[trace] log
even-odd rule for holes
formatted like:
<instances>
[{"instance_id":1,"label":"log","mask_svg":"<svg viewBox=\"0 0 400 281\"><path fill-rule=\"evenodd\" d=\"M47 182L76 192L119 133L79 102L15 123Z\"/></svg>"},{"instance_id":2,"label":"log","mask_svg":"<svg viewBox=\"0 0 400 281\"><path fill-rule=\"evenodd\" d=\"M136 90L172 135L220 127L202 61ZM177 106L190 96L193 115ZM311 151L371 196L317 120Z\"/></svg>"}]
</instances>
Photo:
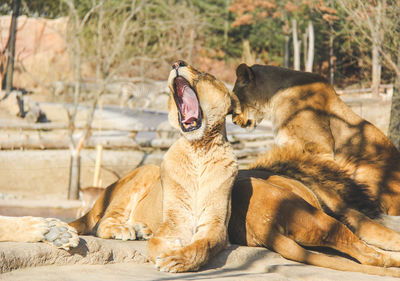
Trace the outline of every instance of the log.
<instances>
[{"instance_id":1,"label":"log","mask_svg":"<svg viewBox=\"0 0 400 281\"><path fill-rule=\"evenodd\" d=\"M45 131L56 130L65 130L69 129L68 124L62 123L35 123L15 122L11 122L7 119L0 119L0 129L17 130L41 130ZM147 128L149 129L143 128L140 124L135 127L131 127L127 128L115 126L111 127L106 127L102 126L101 128L98 126L91 126L92 131L99 130L106 131L110 130L124 132L150 131L151 132L156 130L153 128ZM79 125L75 128L79 130L86 127L83 125Z\"/></svg>"},{"instance_id":2,"label":"log","mask_svg":"<svg viewBox=\"0 0 400 281\"><path fill-rule=\"evenodd\" d=\"M0 138L0 150L27 149L68 149L70 144L68 138L64 137L44 137L28 135L22 135L18 136L10 136L7 138ZM100 144L106 149L116 148L115 149L121 148L138 149L139 145L130 137L116 137L114 138L109 138L107 139L103 138L99 140L97 139L90 138L84 143L83 147L87 149L90 148L90 149L95 148L97 144Z\"/></svg>"}]
</instances>

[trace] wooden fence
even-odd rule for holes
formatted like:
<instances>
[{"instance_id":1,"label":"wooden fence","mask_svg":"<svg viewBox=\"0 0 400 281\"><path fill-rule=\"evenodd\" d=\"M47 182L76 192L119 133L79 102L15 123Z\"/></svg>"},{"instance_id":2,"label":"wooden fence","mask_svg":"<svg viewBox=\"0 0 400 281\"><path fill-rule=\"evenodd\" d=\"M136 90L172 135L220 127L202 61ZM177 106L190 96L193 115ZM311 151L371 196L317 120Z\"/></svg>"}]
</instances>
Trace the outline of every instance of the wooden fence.
<instances>
[{"instance_id":1,"label":"wooden fence","mask_svg":"<svg viewBox=\"0 0 400 281\"><path fill-rule=\"evenodd\" d=\"M126 129L117 126L109 128L103 127L101 128L93 127L91 136L85 141L83 149L94 149L99 143L104 148L118 150L122 149L145 150L150 153L154 150L167 150L178 137L179 133L173 130L165 130L158 128L142 128L142 127ZM24 122L7 122L4 120L0 120L0 150L41 149L69 149L68 127L67 124L53 123L38 123L32 124ZM228 139L232 143L240 164L247 164L259 154L268 150L273 141L272 131L270 126L261 126L251 133L236 126L230 125L228 129ZM84 127L77 127L78 133Z\"/></svg>"}]
</instances>

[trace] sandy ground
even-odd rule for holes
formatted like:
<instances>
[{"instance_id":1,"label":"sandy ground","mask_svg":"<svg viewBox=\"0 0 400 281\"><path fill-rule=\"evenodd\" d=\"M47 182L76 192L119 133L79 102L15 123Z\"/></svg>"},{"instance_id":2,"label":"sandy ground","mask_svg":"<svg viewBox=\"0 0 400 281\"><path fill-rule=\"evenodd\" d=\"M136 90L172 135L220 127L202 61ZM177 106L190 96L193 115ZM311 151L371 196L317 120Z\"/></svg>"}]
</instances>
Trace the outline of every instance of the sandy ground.
<instances>
[{"instance_id":1,"label":"sandy ground","mask_svg":"<svg viewBox=\"0 0 400 281\"><path fill-rule=\"evenodd\" d=\"M288 263L286 264L265 264L265 271L254 272L244 269L224 268L204 270L196 273L170 274L156 271L151 264L121 264L99 265L50 266L37 267L32 269L19 270L0 276L1 280L17 281L34 280L52 281L57 280L62 281L79 280L92 281L107 280L111 281L116 280L120 281L125 280L140 280L144 281L157 280L216 280L255 281L261 280L276 281L293 281L297 280L312 281L335 281L339 280L344 281L359 281L399 280L396 278L374 276L356 273L345 273L332 270L323 270L309 266ZM264 272L269 270L271 272Z\"/></svg>"},{"instance_id":2,"label":"sandy ground","mask_svg":"<svg viewBox=\"0 0 400 281\"><path fill-rule=\"evenodd\" d=\"M85 237L89 249L84 256L79 250L69 260L66 253L58 252L48 245L36 243L7 243L7 247L11 246L14 250L5 250L4 246L0 245L0 259L8 256L13 253L15 261L24 262L29 265L29 257L26 252L32 250L33 255L31 259L36 258L45 265L36 267L19 269L0 275L0 280L14 281L19 280L37 280L50 281L57 280L64 281L133 280L261 280L279 280L332 281L336 280L347 281L370 281L399 280L394 278L369 275L359 273L343 272L306 265L286 260L275 253L263 248L254 248L232 245L214 258L200 272L174 274L157 271L152 264L146 261L146 242L138 241L122 242L89 237ZM74 262L77 264L55 265L46 265L48 261L56 264ZM91 262L106 262L102 265L81 264ZM52 253L63 257L59 259L50 258ZM121 252L124 244L126 249L130 249L129 253ZM112 263L113 258L124 262ZM109 252L112 247L115 252ZM131 259L125 259L131 254ZM100 258L103 253L104 257Z\"/></svg>"}]
</instances>

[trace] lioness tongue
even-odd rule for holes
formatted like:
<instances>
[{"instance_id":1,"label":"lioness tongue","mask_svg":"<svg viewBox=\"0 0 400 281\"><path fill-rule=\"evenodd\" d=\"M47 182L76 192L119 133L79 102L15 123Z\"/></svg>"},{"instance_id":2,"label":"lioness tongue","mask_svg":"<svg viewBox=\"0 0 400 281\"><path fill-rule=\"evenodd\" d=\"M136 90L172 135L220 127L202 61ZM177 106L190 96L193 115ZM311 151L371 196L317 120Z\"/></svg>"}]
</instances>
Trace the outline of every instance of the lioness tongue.
<instances>
[{"instance_id":1,"label":"lioness tongue","mask_svg":"<svg viewBox=\"0 0 400 281\"><path fill-rule=\"evenodd\" d=\"M182 122L187 123L191 122L199 117L199 108L198 101L196 95L193 90L189 87L185 86L183 93L182 100L182 108L183 118Z\"/></svg>"}]
</instances>

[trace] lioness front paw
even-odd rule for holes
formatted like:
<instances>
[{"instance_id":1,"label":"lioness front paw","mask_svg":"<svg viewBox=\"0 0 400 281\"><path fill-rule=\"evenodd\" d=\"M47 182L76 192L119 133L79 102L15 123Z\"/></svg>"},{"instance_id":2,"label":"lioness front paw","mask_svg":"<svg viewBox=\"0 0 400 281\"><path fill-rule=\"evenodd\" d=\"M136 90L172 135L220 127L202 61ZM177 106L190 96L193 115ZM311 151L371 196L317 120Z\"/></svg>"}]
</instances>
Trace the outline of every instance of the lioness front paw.
<instances>
[{"instance_id":1,"label":"lioness front paw","mask_svg":"<svg viewBox=\"0 0 400 281\"><path fill-rule=\"evenodd\" d=\"M180 272L194 271L198 269L198 267L188 264L187 259L186 261L184 257L177 255L172 254L174 253L171 253L167 254L163 254L156 258L155 261L155 266L157 270L165 272L177 273Z\"/></svg>"},{"instance_id":2,"label":"lioness front paw","mask_svg":"<svg viewBox=\"0 0 400 281\"><path fill-rule=\"evenodd\" d=\"M201 265L200 261L199 256L202 256L200 252L198 257L195 253L193 253L183 250L186 248L181 248L183 249L170 251L160 254L155 260L155 266L157 270L165 272L177 273L180 272L195 271L199 269Z\"/></svg>"},{"instance_id":3,"label":"lioness front paw","mask_svg":"<svg viewBox=\"0 0 400 281\"><path fill-rule=\"evenodd\" d=\"M62 248L66 250L70 248L75 247L79 244L79 238L77 232L74 228L70 226L66 223L57 219L49 218L46 220L48 232L44 236L44 242L51 244L58 248Z\"/></svg>"},{"instance_id":4,"label":"lioness front paw","mask_svg":"<svg viewBox=\"0 0 400 281\"><path fill-rule=\"evenodd\" d=\"M119 222L112 218L105 220L101 222L97 230L97 236L101 238L110 239L117 239L126 241L127 240L136 240L136 234L135 230L132 226L125 224L123 224Z\"/></svg>"},{"instance_id":5,"label":"lioness front paw","mask_svg":"<svg viewBox=\"0 0 400 281\"><path fill-rule=\"evenodd\" d=\"M140 222L139 222L135 224L134 229L136 233L136 238L139 239L148 240L153 237L153 233L151 229L145 224Z\"/></svg>"}]
</instances>

